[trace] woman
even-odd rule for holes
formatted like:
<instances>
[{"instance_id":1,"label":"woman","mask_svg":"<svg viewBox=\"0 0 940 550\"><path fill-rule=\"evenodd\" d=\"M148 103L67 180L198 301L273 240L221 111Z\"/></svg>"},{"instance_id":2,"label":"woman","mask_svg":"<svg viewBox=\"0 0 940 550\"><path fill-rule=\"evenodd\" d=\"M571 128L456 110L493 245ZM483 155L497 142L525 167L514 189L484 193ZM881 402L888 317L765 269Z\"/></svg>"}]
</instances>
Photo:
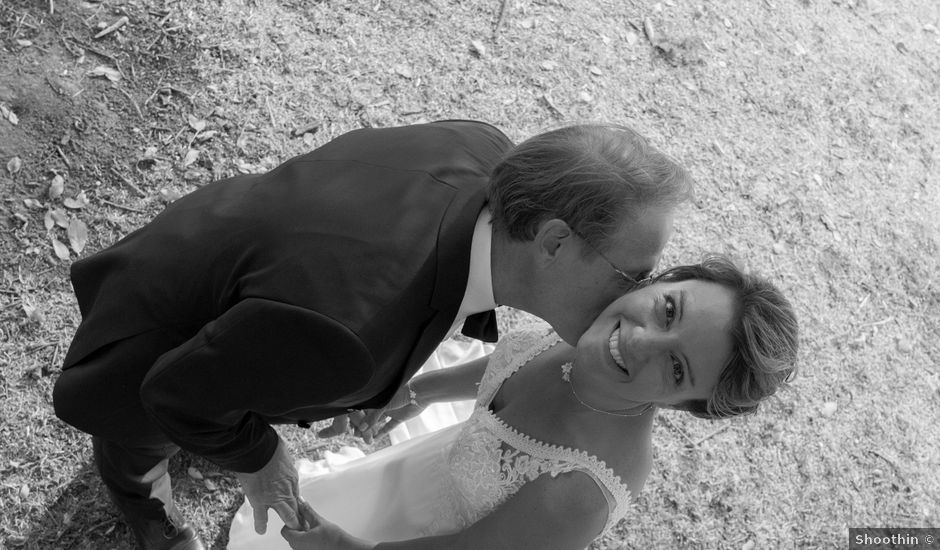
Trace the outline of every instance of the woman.
<instances>
[{"instance_id":1,"label":"woman","mask_svg":"<svg viewBox=\"0 0 940 550\"><path fill-rule=\"evenodd\" d=\"M303 481L300 492L313 504L301 507L307 530L282 529L282 534L294 550L329 549L353 550L378 549L504 548L581 549L627 515L651 468L651 433L655 408L681 409L705 418L722 418L754 411L761 400L773 394L793 372L797 347L797 323L789 302L768 281L742 273L724 257L712 256L701 264L674 268L660 275L652 284L629 293L612 303L583 335L575 349L563 343L548 327L520 332L504 339L490 358L416 377L393 398L393 405L386 413L394 424L419 412L427 403L477 396L475 411L468 421L372 454L335 473ZM274 536L256 538L248 532L233 534L230 548L285 548ZM391 427L387 424L377 429L379 435Z\"/></svg>"}]
</instances>

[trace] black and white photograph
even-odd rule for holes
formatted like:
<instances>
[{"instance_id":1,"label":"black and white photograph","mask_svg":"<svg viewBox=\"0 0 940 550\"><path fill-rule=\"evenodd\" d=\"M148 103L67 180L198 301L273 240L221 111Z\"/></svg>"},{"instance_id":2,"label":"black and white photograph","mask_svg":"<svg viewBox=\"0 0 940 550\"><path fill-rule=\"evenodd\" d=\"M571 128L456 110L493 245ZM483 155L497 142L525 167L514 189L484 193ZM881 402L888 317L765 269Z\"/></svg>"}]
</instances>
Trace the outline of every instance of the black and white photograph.
<instances>
[{"instance_id":1,"label":"black and white photograph","mask_svg":"<svg viewBox=\"0 0 940 550\"><path fill-rule=\"evenodd\" d=\"M935 0L189 0L0 0L0 550L707 550L940 548L940 4Z\"/></svg>"}]
</instances>

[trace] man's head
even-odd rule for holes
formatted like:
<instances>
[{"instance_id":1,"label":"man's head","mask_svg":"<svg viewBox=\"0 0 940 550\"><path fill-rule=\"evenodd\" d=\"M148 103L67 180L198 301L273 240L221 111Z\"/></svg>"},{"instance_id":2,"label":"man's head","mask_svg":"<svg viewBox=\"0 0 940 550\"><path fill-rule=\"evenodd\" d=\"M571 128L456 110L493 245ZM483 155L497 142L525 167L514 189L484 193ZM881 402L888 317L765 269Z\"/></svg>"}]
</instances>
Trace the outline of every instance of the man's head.
<instances>
[{"instance_id":1,"label":"man's head","mask_svg":"<svg viewBox=\"0 0 940 550\"><path fill-rule=\"evenodd\" d=\"M597 315L613 300L631 287L616 269L635 279L644 279L655 266L672 231L672 216L677 206L692 196L692 178L677 162L649 145L645 138L625 126L608 125L576 125L540 134L516 146L493 171L488 197L494 232L494 288L498 302L528 311L548 321L564 339L573 345Z\"/></svg>"}]
</instances>

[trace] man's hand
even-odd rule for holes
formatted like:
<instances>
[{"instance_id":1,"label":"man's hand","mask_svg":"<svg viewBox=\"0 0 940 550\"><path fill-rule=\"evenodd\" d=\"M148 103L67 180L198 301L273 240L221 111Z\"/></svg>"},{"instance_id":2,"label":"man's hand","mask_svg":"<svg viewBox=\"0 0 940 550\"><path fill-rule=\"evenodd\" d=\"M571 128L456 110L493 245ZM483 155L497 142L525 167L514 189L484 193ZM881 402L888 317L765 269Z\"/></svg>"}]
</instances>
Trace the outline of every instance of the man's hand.
<instances>
[{"instance_id":1,"label":"man's hand","mask_svg":"<svg viewBox=\"0 0 940 550\"><path fill-rule=\"evenodd\" d=\"M419 415L425 409L425 405L421 404L416 405L411 395L410 385L406 384L400 388L385 407L351 412L348 419L356 430L356 434L363 438L366 443L371 443L374 438L382 437L400 424Z\"/></svg>"},{"instance_id":2,"label":"man's hand","mask_svg":"<svg viewBox=\"0 0 940 550\"><path fill-rule=\"evenodd\" d=\"M315 550L319 549L342 550L371 550L374 545L352 536L337 526L325 520L314 511L307 502L301 500L299 512L302 522L307 526L305 530L292 529L286 526L281 531L282 536L287 540L293 550Z\"/></svg>"},{"instance_id":3,"label":"man's hand","mask_svg":"<svg viewBox=\"0 0 940 550\"><path fill-rule=\"evenodd\" d=\"M283 441L279 439L277 449L268 463L259 471L252 473L236 473L237 477L253 510L255 530L259 535L266 532L268 508L274 509L286 526L296 530L301 528L298 512L299 502L298 474L294 462Z\"/></svg>"},{"instance_id":4,"label":"man's hand","mask_svg":"<svg viewBox=\"0 0 940 550\"><path fill-rule=\"evenodd\" d=\"M317 432L318 437L325 438L337 436L346 434L348 429L349 421L348 415L339 415L333 418L330 426Z\"/></svg>"}]
</instances>

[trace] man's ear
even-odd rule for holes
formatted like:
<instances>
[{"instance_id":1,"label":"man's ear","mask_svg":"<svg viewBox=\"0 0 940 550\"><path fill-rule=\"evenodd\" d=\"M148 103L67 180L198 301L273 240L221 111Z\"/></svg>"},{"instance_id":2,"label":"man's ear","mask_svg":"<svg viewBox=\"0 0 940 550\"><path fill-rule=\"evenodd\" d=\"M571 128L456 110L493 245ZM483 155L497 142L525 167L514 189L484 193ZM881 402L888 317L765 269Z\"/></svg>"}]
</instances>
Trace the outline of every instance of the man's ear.
<instances>
[{"instance_id":1,"label":"man's ear","mask_svg":"<svg viewBox=\"0 0 940 550\"><path fill-rule=\"evenodd\" d=\"M553 218L542 223L534 239L536 245L540 256L546 259L555 259L566 246L570 246L572 239L575 235L573 231L567 223L561 219Z\"/></svg>"}]
</instances>

